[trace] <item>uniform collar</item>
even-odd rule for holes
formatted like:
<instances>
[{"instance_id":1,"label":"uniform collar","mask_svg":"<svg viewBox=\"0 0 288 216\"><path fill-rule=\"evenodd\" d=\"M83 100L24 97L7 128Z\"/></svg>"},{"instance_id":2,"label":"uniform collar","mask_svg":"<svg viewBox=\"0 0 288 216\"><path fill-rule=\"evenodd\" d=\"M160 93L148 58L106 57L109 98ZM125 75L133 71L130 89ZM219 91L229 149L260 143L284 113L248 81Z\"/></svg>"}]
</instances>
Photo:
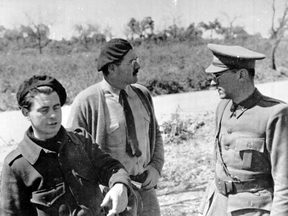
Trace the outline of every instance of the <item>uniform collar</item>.
<instances>
[{"instance_id":1,"label":"uniform collar","mask_svg":"<svg viewBox=\"0 0 288 216\"><path fill-rule=\"evenodd\" d=\"M261 97L261 93L259 92L257 88L256 87L252 94L245 99L237 105L241 108L239 109L248 109L257 103Z\"/></svg>"},{"instance_id":2,"label":"uniform collar","mask_svg":"<svg viewBox=\"0 0 288 216\"><path fill-rule=\"evenodd\" d=\"M36 163L39 158L42 151L46 153L53 152L41 147L31 140L27 134L30 129L31 131L31 127L25 132L23 140L19 143L18 148L25 159L27 159L32 165ZM59 149L61 149L68 139L68 135L66 129L65 131L64 127L60 127L62 128L60 129L63 134L59 140L58 142L60 146L59 145Z\"/></svg>"},{"instance_id":3,"label":"uniform collar","mask_svg":"<svg viewBox=\"0 0 288 216\"><path fill-rule=\"evenodd\" d=\"M230 111L232 112L231 116L234 115L238 118L248 109L252 107L260 100L262 96L260 92L259 92L257 88L256 87L252 94L245 99L239 103L237 104L233 102L232 103L231 108L230 106ZM237 112L235 111L241 111L239 112L235 113Z\"/></svg>"}]
</instances>

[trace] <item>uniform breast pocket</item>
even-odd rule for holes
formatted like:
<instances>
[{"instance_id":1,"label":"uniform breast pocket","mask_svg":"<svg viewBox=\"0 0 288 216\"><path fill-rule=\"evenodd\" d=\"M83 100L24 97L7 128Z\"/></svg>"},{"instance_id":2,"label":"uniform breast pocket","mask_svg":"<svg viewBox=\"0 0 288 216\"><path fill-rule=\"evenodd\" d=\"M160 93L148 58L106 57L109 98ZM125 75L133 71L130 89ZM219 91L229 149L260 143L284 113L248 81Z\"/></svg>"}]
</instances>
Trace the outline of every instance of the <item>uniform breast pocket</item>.
<instances>
[{"instance_id":1,"label":"uniform breast pocket","mask_svg":"<svg viewBox=\"0 0 288 216\"><path fill-rule=\"evenodd\" d=\"M247 170L251 170L253 163L253 167L257 167L257 163L261 163L261 157L263 157L264 150L265 146L265 139L263 138L240 138L236 141L235 150L236 155L235 160L240 160L242 165L242 169Z\"/></svg>"},{"instance_id":2,"label":"uniform breast pocket","mask_svg":"<svg viewBox=\"0 0 288 216\"><path fill-rule=\"evenodd\" d=\"M31 203L37 204L42 206L49 207L53 205L58 199L64 195L66 191L64 181L63 183L57 184L55 188L49 189L45 189L33 192L32 194L32 198L30 199Z\"/></svg>"}]
</instances>

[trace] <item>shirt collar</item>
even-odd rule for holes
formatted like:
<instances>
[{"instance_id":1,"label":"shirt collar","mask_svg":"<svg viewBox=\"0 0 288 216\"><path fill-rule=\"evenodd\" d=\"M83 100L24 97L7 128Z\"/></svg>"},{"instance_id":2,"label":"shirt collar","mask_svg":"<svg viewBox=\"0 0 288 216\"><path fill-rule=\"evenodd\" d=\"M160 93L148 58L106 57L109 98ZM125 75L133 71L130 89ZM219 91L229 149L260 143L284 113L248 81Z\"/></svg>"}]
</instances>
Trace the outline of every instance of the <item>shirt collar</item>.
<instances>
[{"instance_id":1,"label":"shirt collar","mask_svg":"<svg viewBox=\"0 0 288 216\"><path fill-rule=\"evenodd\" d=\"M52 152L46 149L45 149L38 145L29 138L27 134L30 129L31 131L31 127L25 132L23 140L19 143L18 147L20 151L24 158L28 160L32 165L36 163L36 162L39 158L41 152L43 152L47 153ZM61 145L59 149L61 149L63 145L67 142L68 138L68 135L66 131L62 126L60 130L64 131L63 132L64 134L58 142L60 146Z\"/></svg>"},{"instance_id":2,"label":"shirt collar","mask_svg":"<svg viewBox=\"0 0 288 216\"><path fill-rule=\"evenodd\" d=\"M107 81L104 77L101 83L102 88L106 94L107 92L111 93L114 96L119 97L119 94L121 92L117 90L120 90L116 88L109 83ZM125 90L128 96L128 97L132 97L133 93L132 95L132 89L130 85L127 85L124 90ZM115 92L117 91L118 93Z\"/></svg>"}]
</instances>

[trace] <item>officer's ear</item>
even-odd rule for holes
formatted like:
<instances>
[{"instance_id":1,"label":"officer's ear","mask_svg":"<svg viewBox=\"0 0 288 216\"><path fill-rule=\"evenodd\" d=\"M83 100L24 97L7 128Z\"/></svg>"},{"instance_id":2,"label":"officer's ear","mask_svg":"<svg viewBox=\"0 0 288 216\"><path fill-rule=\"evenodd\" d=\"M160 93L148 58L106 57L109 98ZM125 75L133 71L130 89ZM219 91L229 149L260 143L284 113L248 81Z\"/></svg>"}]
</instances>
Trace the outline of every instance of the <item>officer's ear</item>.
<instances>
[{"instance_id":1,"label":"officer's ear","mask_svg":"<svg viewBox=\"0 0 288 216\"><path fill-rule=\"evenodd\" d=\"M250 76L249 75L248 70L243 68L244 69L240 69L238 72L238 76L239 80L245 80L248 79L246 78Z\"/></svg>"}]
</instances>

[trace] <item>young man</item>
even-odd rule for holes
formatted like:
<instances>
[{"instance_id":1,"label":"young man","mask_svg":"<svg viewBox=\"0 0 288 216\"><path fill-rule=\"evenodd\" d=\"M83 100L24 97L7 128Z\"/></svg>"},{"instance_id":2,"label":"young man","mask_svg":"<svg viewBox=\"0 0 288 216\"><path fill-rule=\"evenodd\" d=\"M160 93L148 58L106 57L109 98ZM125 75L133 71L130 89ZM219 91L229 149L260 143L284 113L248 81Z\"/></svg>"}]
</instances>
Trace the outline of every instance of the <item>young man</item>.
<instances>
[{"instance_id":1,"label":"young man","mask_svg":"<svg viewBox=\"0 0 288 216\"><path fill-rule=\"evenodd\" d=\"M216 161L215 168L215 178L208 187L206 193L200 212L204 215L226 216L250 215L281 216L288 215L288 106L279 100L262 95L257 89L254 84L255 66L255 60L259 60L265 58L264 54L257 53L238 46L228 46L212 44L207 45L214 55L213 62L205 71L213 76L213 82L216 86L220 97L222 99L216 111L216 119L217 127L216 131L215 154Z\"/></svg>"},{"instance_id":2,"label":"young man","mask_svg":"<svg viewBox=\"0 0 288 216\"><path fill-rule=\"evenodd\" d=\"M112 39L103 46L98 59L98 71L102 71L104 78L102 82L92 85L80 93L73 102L67 126L72 127L83 127L91 134L93 138L100 146L105 151L121 162L129 173L131 178L139 187L137 192L140 194L143 204L143 210L140 216L160 216L160 209L155 189L163 167L164 159L163 141L156 120L151 96L148 90L142 85L136 84L140 67L137 56L129 42L122 39Z\"/></svg>"},{"instance_id":3,"label":"young man","mask_svg":"<svg viewBox=\"0 0 288 216\"><path fill-rule=\"evenodd\" d=\"M43 216L51 216L62 215L72 216L86 215L93 216L104 215L102 207L106 206L112 201L112 207L107 215L114 215L125 210L128 201L127 194L127 190L130 184L128 175L121 163L102 151L92 140L89 134L82 129L76 129L71 132L65 130L61 124L62 117L61 106L66 102L66 92L62 85L54 78L49 76L42 75L40 76L34 76L21 84L17 93L17 100L20 108L24 116L31 122L31 126L24 135L23 139L16 148L5 159L2 172L1 189L1 215L6 216ZM103 184L111 188L109 192L104 199L98 185Z\"/></svg>"}]
</instances>

